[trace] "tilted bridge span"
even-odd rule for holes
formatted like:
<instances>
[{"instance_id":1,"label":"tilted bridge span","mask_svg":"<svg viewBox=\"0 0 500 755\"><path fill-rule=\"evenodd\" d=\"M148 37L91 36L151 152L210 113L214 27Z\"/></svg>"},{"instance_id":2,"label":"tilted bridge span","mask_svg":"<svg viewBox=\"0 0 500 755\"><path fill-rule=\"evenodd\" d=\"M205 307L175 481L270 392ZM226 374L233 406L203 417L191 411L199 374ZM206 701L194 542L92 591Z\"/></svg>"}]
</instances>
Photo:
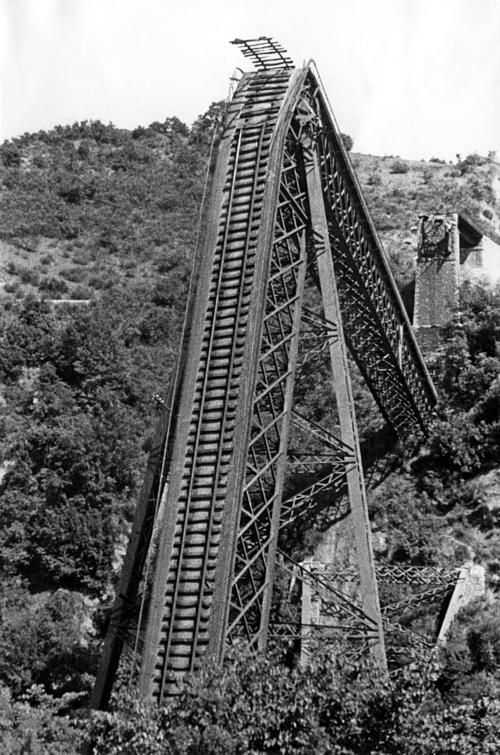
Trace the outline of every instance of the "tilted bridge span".
<instances>
[{"instance_id":1,"label":"tilted bridge span","mask_svg":"<svg viewBox=\"0 0 500 755\"><path fill-rule=\"evenodd\" d=\"M278 554L279 532L312 516L319 508L344 506L343 525L349 545L344 579L341 564L335 584L335 624L352 645L367 649L384 669L386 656L347 355L349 351L384 416L401 439L426 431L435 403L435 393L314 64L296 68L283 49L269 38L236 42L256 68L243 75L225 113L225 123L202 212L202 231L196 252L180 356L142 490L95 687L92 705L106 707L132 614L140 657L139 695L159 702L175 692L178 679L210 658L219 663L228 644L245 643L264 650L270 631L271 599ZM303 371L321 353L329 354L332 384L338 406L334 431L295 406L294 393ZM288 492L288 474L299 467L310 471L302 488ZM136 612L140 594L147 595L147 611Z\"/></svg>"}]
</instances>

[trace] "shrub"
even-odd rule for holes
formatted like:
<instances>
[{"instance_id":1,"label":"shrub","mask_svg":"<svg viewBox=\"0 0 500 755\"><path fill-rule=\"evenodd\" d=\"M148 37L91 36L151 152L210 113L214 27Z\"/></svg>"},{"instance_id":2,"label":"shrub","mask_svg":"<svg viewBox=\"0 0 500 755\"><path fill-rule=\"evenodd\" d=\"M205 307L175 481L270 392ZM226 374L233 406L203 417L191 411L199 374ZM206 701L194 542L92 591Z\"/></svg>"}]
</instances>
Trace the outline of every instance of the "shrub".
<instances>
[{"instance_id":1,"label":"shrub","mask_svg":"<svg viewBox=\"0 0 500 755\"><path fill-rule=\"evenodd\" d=\"M375 672L357 664L343 667L322 653L309 668L290 670L269 659L253 656L240 656L223 670L214 669L187 679L179 696L160 710L139 709L129 702L114 714L94 714L90 726L95 755L113 755L124 752L134 755L196 755L239 755L245 753L259 753L271 755L302 755L335 753L339 755L386 755L393 752L408 755L471 755L495 751L500 713L499 705L487 699L453 708L445 706L434 686L435 675L413 666L389 683L382 681Z\"/></svg>"},{"instance_id":2,"label":"shrub","mask_svg":"<svg viewBox=\"0 0 500 755\"><path fill-rule=\"evenodd\" d=\"M500 615L498 604L487 597L477 599L460 611L451 628L446 645L442 652L443 667L440 672L439 685L446 697L455 702L463 702L468 698L478 698L487 693L498 695L500 691L500 684L495 674L500 664L500 637L498 630ZM475 685L477 690L472 694Z\"/></svg>"},{"instance_id":3,"label":"shrub","mask_svg":"<svg viewBox=\"0 0 500 755\"><path fill-rule=\"evenodd\" d=\"M79 267L74 267L70 268L64 268L59 271L59 275L66 280L71 282L78 283L83 282L86 278L86 272L83 268Z\"/></svg>"},{"instance_id":4,"label":"shrub","mask_svg":"<svg viewBox=\"0 0 500 755\"><path fill-rule=\"evenodd\" d=\"M62 221L59 226L61 236L65 239L76 239L80 231L78 224L70 221Z\"/></svg>"},{"instance_id":5,"label":"shrub","mask_svg":"<svg viewBox=\"0 0 500 755\"><path fill-rule=\"evenodd\" d=\"M476 167L484 165L488 163L488 158L480 155L477 153L472 153L467 156L462 160L457 161L457 167L458 167L462 175L468 172L470 172Z\"/></svg>"},{"instance_id":6,"label":"shrub","mask_svg":"<svg viewBox=\"0 0 500 755\"><path fill-rule=\"evenodd\" d=\"M23 694L34 684L44 685L45 691L61 695L68 690L88 690L87 672L93 669L93 651L82 629L89 613L82 595L64 590L30 595L27 584L18 579L8 580L4 578L0 595L2 622L0 626L0 684L6 684L15 695Z\"/></svg>"},{"instance_id":7,"label":"shrub","mask_svg":"<svg viewBox=\"0 0 500 755\"><path fill-rule=\"evenodd\" d=\"M76 755L80 752L81 738L80 727L63 712L67 705L66 700L57 700L46 694L38 687L34 687L19 700L15 700L8 688L0 687L0 751L6 754L15 755Z\"/></svg>"},{"instance_id":8,"label":"shrub","mask_svg":"<svg viewBox=\"0 0 500 755\"><path fill-rule=\"evenodd\" d=\"M341 138L344 145L347 151L350 152L353 148L354 144L353 140L351 136L347 134L341 133Z\"/></svg>"},{"instance_id":9,"label":"shrub","mask_svg":"<svg viewBox=\"0 0 500 755\"><path fill-rule=\"evenodd\" d=\"M0 158L4 167L11 168L18 167L21 162L21 153L19 149L11 142L6 141L0 148Z\"/></svg>"},{"instance_id":10,"label":"shrub","mask_svg":"<svg viewBox=\"0 0 500 755\"><path fill-rule=\"evenodd\" d=\"M101 273L100 275L94 275L89 277L88 282L88 286L96 290L109 289L113 287L117 283L119 279L117 277L110 274L105 275Z\"/></svg>"},{"instance_id":11,"label":"shrub","mask_svg":"<svg viewBox=\"0 0 500 755\"><path fill-rule=\"evenodd\" d=\"M71 292L69 297L73 300L87 300L92 299L92 290L86 286L76 286Z\"/></svg>"},{"instance_id":12,"label":"shrub","mask_svg":"<svg viewBox=\"0 0 500 755\"><path fill-rule=\"evenodd\" d=\"M197 118L194 122L189 133L189 143L195 145L200 149L207 153L209 150L216 132L223 120L226 106L224 100L216 102L213 102L205 113Z\"/></svg>"},{"instance_id":13,"label":"shrub","mask_svg":"<svg viewBox=\"0 0 500 755\"><path fill-rule=\"evenodd\" d=\"M390 167L390 172L394 174L406 174L409 170L409 165L405 162L401 160L397 159L398 160L394 160Z\"/></svg>"},{"instance_id":14,"label":"shrub","mask_svg":"<svg viewBox=\"0 0 500 755\"><path fill-rule=\"evenodd\" d=\"M6 283L4 286L4 290L8 293L15 294L20 291L20 287L21 285L19 281L11 281L13 282Z\"/></svg>"},{"instance_id":15,"label":"shrub","mask_svg":"<svg viewBox=\"0 0 500 755\"><path fill-rule=\"evenodd\" d=\"M369 175L367 180L367 184L371 186L378 186L382 184L382 180L379 174L377 173L373 173Z\"/></svg>"},{"instance_id":16,"label":"shrub","mask_svg":"<svg viewBox=\"0 0 500 755\"><path fill-rule=\"evenodd\" d=\"M139 139L145 136L147 132L146 130L147 129L142 126L138 126L132 130L131 135L132 139Z\"/></svg>"},{"instance_id":17,"label":"shrub","mask_svg":"<svg viewBox=\"0 0 500 755\"><path fill-rule=\"evenodd\" d=\"M18 274L22 283L26 284L30 284L34 286L37 286L39 282L39 274L37 271L27 268L21 268L18 270Z\"/></svg>"},{"instance_id":18,"label":"shrub","mask_svg":"<svg viewBox=\"0 0 500 755\"><path fill-rule=\"evenodd\" d=\"M65 281L59 278L52 277L48 277L41 280L39 286L39 290L45 292L49 294L59 294L64 293L68 291L68 287Z\"/></svg>"}]
</instances>

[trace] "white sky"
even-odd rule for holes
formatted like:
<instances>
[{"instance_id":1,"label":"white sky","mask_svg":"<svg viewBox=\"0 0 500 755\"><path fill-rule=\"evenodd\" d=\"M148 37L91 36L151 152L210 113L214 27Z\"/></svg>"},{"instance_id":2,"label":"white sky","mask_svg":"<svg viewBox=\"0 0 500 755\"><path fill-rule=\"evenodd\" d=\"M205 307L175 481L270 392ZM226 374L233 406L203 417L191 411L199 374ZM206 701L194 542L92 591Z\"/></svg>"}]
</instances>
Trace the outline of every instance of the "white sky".
<instances>
[{"instance_id":1,"label":"white sky","mask_svg":"<svg viewBox=\"0 0 500 755\"><path fill-rule=\"evenodd\" d=\"M228 40L269 34L282 42L297 63L314 57L341 129L354 137L355 150L376 154L392 154L414 159L436 156L454 160L456 153L500 151L500 0L2 0L1 138L83 119L98 119L129 128L175 115L189 124L213 102L226 96L229 77L237 66L248 68L247 62Z\"/></svg>"}]
</instances>

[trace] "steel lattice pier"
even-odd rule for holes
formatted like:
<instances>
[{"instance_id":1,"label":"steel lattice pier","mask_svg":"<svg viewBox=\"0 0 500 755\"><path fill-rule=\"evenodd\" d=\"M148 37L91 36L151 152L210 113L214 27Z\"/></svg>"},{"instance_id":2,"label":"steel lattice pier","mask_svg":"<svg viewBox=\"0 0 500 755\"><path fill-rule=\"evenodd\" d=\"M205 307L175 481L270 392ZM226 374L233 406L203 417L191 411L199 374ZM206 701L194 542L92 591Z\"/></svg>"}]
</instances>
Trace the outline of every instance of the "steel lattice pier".
<instances>
[{"instance_id":1,"label":"steel lattice pier","mask_svg":"<svg viewBox=\"0 0 500 755\"><path fill-rule=\"evenodd\" d=\"M436 397L314 66L295 69L275 42L266 68L265 43L259 40L260 71L244 74L228 108L210 191L203 210L204 228L197 252L180 358L169 401L171 411L159 431L155 460L151 463L137 515L94 693L94 706L106 705L123 642L122 626L137 597L148 546L154 555L155 569L151 587L139 682L141 696L159 701L175 692L178 678L200 667L207 657L220 662L227 644L244 642L264 650L268 634L279 531L323 506L343 506L353 539L349 567L357 570L357 582L350 599L339 598L340 628L356 621L357 635L383 666L385 662L383 633L370 540L363 479L347 364L346 343L385 417L402 437L426 429ZM294 388L298 372L314 355L325 350L329 354L339 415L340 437L294 410ZM320 458L322 473L284 501L285 476L291 467L308 464L307 454L288 457L291 426L314 437L324 450ZM314 312L304 306L304 286L316 284L320 303Z\"/></svg>"}]
</instances>

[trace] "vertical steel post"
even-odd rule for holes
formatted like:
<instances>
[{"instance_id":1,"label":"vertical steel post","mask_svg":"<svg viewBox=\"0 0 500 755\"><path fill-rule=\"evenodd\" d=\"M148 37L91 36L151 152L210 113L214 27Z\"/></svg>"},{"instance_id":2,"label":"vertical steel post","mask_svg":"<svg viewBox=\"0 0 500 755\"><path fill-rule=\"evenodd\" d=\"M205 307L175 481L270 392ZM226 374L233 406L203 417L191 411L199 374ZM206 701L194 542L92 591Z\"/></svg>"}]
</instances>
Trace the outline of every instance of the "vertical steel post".
<instances>
[{"instance_id":1,"label":"vertical steel post","mask_svg":"<svg viewBox=\"0 0 500 755\"><path fill-rule=\"evenodd\" d=\"M296 367L299 343L299 335L302 312L304 285L306 274L306 252L305 237L300 240L300 254L301 262L298 275L296 293L297 300L294 307L293 320L293 335L291 339L289 348L288 377L286 381L282 423L279 450L280 455L276 468L276 488L281 492L273 507L270 536L272 541L269 547L266 566L265 587L261 616L261 632L259 638L259 649L265 650L267 642L268 628L271 609L272 591L273 587L281 508L287 453Z\"/></svg>"},{"instance_id":2,"label":"vertical steel post","mask_svg":"<svg viewBox=\"0 0 500 755\"><path fill-rule=\"evenodd\" d=\"M328 321L336 323L338 330L338 338L329 340L330 357L339 417L341 440L353 449L355 463L346 474L354 536L364 610L377 627L378 640L371 648L372 655L383 670L387 670L383 631L370 535L370 528L359 443L343 328L330 243L317 154L311 143L305 142L304 149L306 183L309 199L311 223L313 232L320 285L325 317Z\"/></svg>"}]
</instances>

